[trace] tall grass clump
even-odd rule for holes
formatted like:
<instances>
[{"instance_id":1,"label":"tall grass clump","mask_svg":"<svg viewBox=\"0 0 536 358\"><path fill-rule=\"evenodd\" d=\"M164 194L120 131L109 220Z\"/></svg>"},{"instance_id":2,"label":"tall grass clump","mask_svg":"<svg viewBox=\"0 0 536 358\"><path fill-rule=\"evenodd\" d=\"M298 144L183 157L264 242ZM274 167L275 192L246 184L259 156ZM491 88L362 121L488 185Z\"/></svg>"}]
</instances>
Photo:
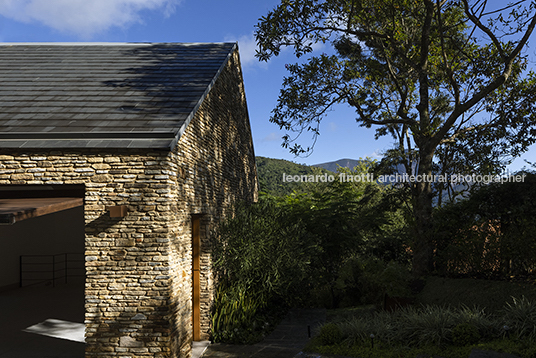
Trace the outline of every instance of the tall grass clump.
<instances>
[{"instance_id":1,"label":"tall grass clump","mask_svg":"<svg viewBox=\"0 0 536 358\"><path fill-rule=\"evenodd\" d=\"M536 302L529 300L523 296L524 297L518 298L512 297L512 302L507 304L503 312L504 314L505 330L509 334L513 334L520 338L524 338L532 341L536 341Z\"/></svg>"},{"instance_id":2,"label":"tall grass clump","mask_svg":"<svg viewBox=\"0 0 536 358\"><path fill-rule=\"evenodd\" d=\"M212 318L213 337L215 341L236 342L246 342L255 339L255 328L260 324L256 320L256 315L259 308L259 303L250 295L246 291L238 289L235 291L226 288L225 285L220 285L216 292Z\"/></svg>"},{"instance_id":3,"label":"tall grass clump","mask_svg":"<svg viewBox=\"0 0 536 358\"><path fill-rule=\"evenodd\" d=\"M495 317L489 314L482 308L476 307L476 306L471 308L463 304L457 311L456 310L460 324L474 327L478 332L480 337L487 339L491 339L500 335L502 327L502 322Z\"/></svg>"},{"instance_id":4,"label":"tall grass clump","mask_svg":"<svg viewBox=\"0 0 536 358\"><path fill-rule=\"evenodd\" d=\"M371 345L371 334L374 335L374 339L381 345L391 345L397 337L397 323L392 314L384 311L381 311L369 316L356 317L339 323L344 341L348 346L363 345Z\"/></svg>"},{"instance_id":5,"label":"tall grass clump","mask_svg":"<svg viewBox=\"0 0 536 358\"><path fill-rule=\"evenodd\" d=\"M262 201L248 206L238 206L232 219L222 222L212 236L213 271L216 276L217 287L212 312L212 335L214 340L220 342L246 343L262 338L266 325L289 306L298 304L301 298L307 297L308 283L309 249L299 222L289 220L285 209L270 201Z\"/></svg>"},{"instance_id":6,"label":"tall grass clump","mask_svg":"<svg viewBox=\"0 0 536 358\"><path fill-rule=\"evenodd\" d=\"M397 322L399 326L397 338L399 342L407 342L413 346L421 346L427 344L435 345L439 346L449 341L452 329L458 322L457 317L453 310L447 307L429 306L425 306L420 308L408 307L401 309L398 313Z\"/></svg>"},{"instance_id":7,"label":"tall grass clump","mask_svg":"<svg viewBox=\"0 0 536 358\"><path fill-rule=\"evenodd\" d=\"M355 346L371 347L372 341L371 334L374 338L374 345L381 348L400 347L416 348L430 346L443 347L450 345L464 346L486 340L500 338L505 319L501 316L494 316L477 307L471 308L464 306L460 308L426 305L418 307L405 307L394 312L380 311L367 315L355 316L345 320L329 323L338 325L341 333L341 342L348 347ZM527 307L518 303L520 316L528 311ZM523 321L524 327L529 327L531 322ZM514 325L514 321L509 320L513 327L521 327L521 325Z\"/></svg>"}]
</instances>

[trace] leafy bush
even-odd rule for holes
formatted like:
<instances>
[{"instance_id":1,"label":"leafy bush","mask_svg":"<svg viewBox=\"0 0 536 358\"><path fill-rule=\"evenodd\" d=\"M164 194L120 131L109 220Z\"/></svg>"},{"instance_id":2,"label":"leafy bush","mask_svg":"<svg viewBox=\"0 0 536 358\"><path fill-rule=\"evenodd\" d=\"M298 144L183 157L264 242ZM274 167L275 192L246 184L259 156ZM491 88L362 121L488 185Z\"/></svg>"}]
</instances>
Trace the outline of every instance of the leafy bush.
<instances>
[{"instance_id":1,"label":"leafy bush","mask_svg":"<svg viewBox=\"0 0 536 358\"><path fill-rule=\"evenodd\" d=\"M389 262L385 262L377 259L371 259L361 260L363 273L360 282L369 291L370 297L369 296L370 303L375 302L385 294L391 296L406 297L412 294L409 285L412 277L408 266L393 261Z\"/></svg>"},{"instance_id":2,"label":"leafy bush","mask_svg":"<svg viewBox=\"0 0 536 358\"><path fill-rule=\"evenodd\" d=\"M372 301L377 302L385 290L397 289L398 279L397 274L408 272L408 257L406 253L407 231L406 222L394 189L374 183L358 182L341 182L336 180L319 190L306 194L286 196L283 203L292 217L301 222L308 236L317 249L311 260L314 271L315 284L314 291L317 303L329 308L342 307ZM363 161L361 167L350 170L346 168L340 168L340 173L349 177L368 173L373 166L372 162ZM381 273L377 276L374 263L381 267ZM378 277L367 277L374 275Z\"/></svg>"},{"instance_id":3,"label":"leafy bush","mask_svg":"<svg viewBox=\"0 0 536 358\"><path fill-rule=\"evenodd\" d=\"M452 342L454 345L463 346L475 344L479 341L481 337L478 329L473 325L469 323L462 323L455 326L452 330Z\"/></svg>"},{"instance_id":4,"label":"leafy bush","mask_svg":"<svg viewBox=\"0 0 536 358\"><path fill-rule=\"evenodd\" d=\"M237 208L234 218L223 222L212 236L213 266L218 286L213 307L212 320L212 334L215 341L247 342L250 334L239 334L239 332L252 330L260 332L262 327L255 323L259 316L272 315L293 304L299 304L302 297L307 297L310 248L299 223L289 221L285 211L270 201L262 201L248 207L241 206Z\"/></svg>"},{"instance_id":5,"label":"leafy bush","mask_svg":"<svg viewBox=\"0 0 536 358\"><path fill-rule=\"evenodd\" d=\"M322 326L318 334L318 339L322 345L330 345L337 344L341 342L343 338L341 330L338 325L333 323L329 323Z\"/></svg>"},{"instance_id":6,"label":"leafy bush","mask_svg":"<svg viewBox=\"0 0 536 358\"><path fill-rule=\"evenodd\" d=\"M256 339L254 329L256 316L260 304L244 291L233 292L232 290L227 289L224 285L220 285L216 293L215 299L214 312L212 319L213 339L216 341L222 341L234 343L252 341Z\"/></svg>"},{"instance_id":7,"label":"leafy bush","mask_svg":"<svg viewBox=\"0 0 536 358\"><path fill-rule=\"evenodd\" d=\"M322 304L328 307L339 307L342 303L353 304L361 300L364 292L361 287L368 280L375 293L396 289L402 273L407 272L402 261L384 264L382 260L391 257L398 259L403 257L404 224L397 206L383 200L388 189L375 183L333 181L317 187L310 193L292 194L279 199L266 195L257 203L247 206L238 206L233 217L221 223L212 236L213 271L216 275L218 289L213 308L213 336L216 341L245 341L250 335L249 330L258 331L257 315L270 315L284 307ZM377 258L375 265L369 264L361 258L373 256L376 249L388 247L388 255ZM356 175L369 170L373 163L365 160L356 171L346 171L350 175ZM373 272L375 266L382 268L380 272Z\"/></svg>"},{"instance_id":8,"label":"leafy bush","mask_svg":"<svg viewBox=\"0 0 536 358\"><path fill-rule=\"evenodd\" d=\"M434 214L434 226L436 230L436 254L435 262L437 273L444 275L463 275L475 277L494 277L509 278L513 276L527 275L536 269L536 242L533 237L536 226L533 218L536 214L536 173L517 173L527 175L524 182L495 183L475 188L468 199L453 203L437 209Z\"/></svg>"}]
</instances>

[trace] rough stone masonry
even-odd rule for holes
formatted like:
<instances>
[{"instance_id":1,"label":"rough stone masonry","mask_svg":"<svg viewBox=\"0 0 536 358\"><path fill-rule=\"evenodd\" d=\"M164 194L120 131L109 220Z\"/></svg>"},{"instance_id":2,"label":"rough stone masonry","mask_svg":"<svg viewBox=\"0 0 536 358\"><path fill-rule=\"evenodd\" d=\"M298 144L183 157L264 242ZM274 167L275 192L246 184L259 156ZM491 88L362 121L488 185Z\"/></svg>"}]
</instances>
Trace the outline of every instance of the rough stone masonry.
<instances>
[{"instance_id":1,"label":"rough stone masonry","mask_svg":"<svg viewBox=\"0 0 536 358\"><path fill-rule=\"evenodd\" d=\"M54 148L48 149L0 148L0 185L84 185L85 249L86 271L85 296L86 357L169 357L189 357L191 352L192 330L192 215L198 215L201 221L201 330L203 339L207 339L210 332L210 310L213 285L208 234L217 222L228 214L233 204L242 201L255 201L257 196L257 180L253 146L237 49L235 48L173 150L158 149L92 148ZM129 209L125 217L110 217L108 207L122 205Z\"/></svg>"}]
</instances>

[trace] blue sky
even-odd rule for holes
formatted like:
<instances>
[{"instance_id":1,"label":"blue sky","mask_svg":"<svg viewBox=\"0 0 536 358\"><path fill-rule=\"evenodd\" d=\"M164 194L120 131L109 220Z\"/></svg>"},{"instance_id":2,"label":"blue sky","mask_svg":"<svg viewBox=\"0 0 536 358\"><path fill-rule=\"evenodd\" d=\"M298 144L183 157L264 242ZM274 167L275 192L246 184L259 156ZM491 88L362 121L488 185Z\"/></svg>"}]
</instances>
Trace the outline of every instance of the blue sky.
<instances>
[{"instance_id":1,"label":"blue sky","mask_svg":"<svg viewBox=\"0 0 536 358\"><path fill-rule=\"evenodd\" d=\"M275 105L285 72L285 64L296 62L291 50L285 51L278 57L267 63L260 63L254 57L255 44L253 33L257 20L278 4L279 0L228 0L224 1L210 0L0 0L0 42L223 42L234 42L238 40L243 70L245 85L256 155L291 160L299 163L314 164L346 158L357 159L363 157L381 158L381 153L391 147L391 138L374 139L374 130L359 127L355 122L355 113L344 104L334 109L321 123L321 134L317 140L314 152L307 158L295 157L281 147L281 137L284 133L275 125L269 122L270 112ZM524 156L531 161L536 161L536 148ZM512 165L513 170L521 168L524 164L521 158ZM310 143L310 137L304 136L300 142L306 145ZM325 50L320 46L317 51Z\"/></svg>"}]
</instances>

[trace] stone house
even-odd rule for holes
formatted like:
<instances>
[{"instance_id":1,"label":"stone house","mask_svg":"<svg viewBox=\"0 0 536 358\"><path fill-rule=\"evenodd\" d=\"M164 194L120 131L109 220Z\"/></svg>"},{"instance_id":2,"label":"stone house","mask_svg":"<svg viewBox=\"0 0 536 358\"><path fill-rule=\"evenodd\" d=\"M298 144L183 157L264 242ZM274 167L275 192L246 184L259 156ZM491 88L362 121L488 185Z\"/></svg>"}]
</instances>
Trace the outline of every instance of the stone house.
<instances>
[{"instance_id":1,"label":"stone house","mask_svg":"<svg viewBox=\"0 0 536 358\"><path fill-rule=\"evenodd\" d=\"M238 201L256 201L257 181L253 147L237 45L233 43L165 44L99 44L0 44L0 222L0 244L2 276L0 286L10 287L17 284L18 276L11 264L23 253L50 250L81 250L85 255L85 301L86 357L190 357L192 340L207 340L210 331L211 277L208 232ZM30 220L43 219L37 227Z\"/></svg>"}]
</instances>

